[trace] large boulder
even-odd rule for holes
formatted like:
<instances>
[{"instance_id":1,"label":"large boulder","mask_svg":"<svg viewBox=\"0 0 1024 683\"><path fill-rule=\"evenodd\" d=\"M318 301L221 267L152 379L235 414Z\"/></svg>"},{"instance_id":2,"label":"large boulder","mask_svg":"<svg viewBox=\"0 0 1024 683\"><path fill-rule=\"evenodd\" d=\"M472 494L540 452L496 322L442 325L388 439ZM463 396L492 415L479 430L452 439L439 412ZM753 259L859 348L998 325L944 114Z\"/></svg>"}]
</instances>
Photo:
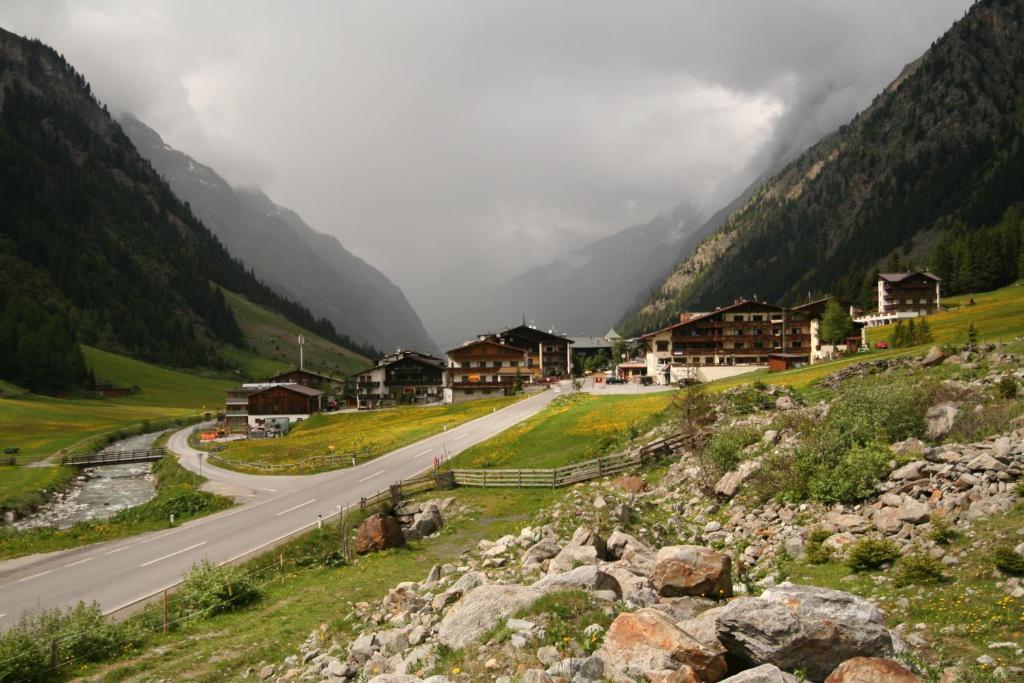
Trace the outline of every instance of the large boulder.
<instances>
[{"instance_id":1,"label":"large boulder","mask_svg":"<svg viewBox=\"0 0 1024 683\"><path fill-rule=\"evenodd\" d=\"M718 654L726 654L726 649L718 639L717 630L717 618L727 606L723 605L709 609L693 617L676 623L681 629L698 640L712 651Z\"/></svg>"},{"instance_id":2,"label":"large boulder","mask_svg":"<svg viewBox=\"0 0 1024 683\"><path fill-rule=\"evenodd\" d=\"M635 605L646 606L658 601L658 597L649 578L646 573L638 574L630 567L620 561L619 563L603 563L598 566L601 571L615 579L620 588L619 597Z\"/></svg>"},{"instance_id":3,"label":"large boulder","mask_svg":"<svg viewBox=\"0 0 1024 683\"><path fill-rule=\"evenodd\" d=\"M556 574L565 572L582 565L596 565L601 561L601 557L598 552L596 547L592 546L578 546L570 545L562 549L555 557L550 560L548 567L548 574Z\"/></svg>"},{"instance_id":4,"label":"large boulder","mask_svg":"<svg viewBox=\"0 0 1024 683\"><path fill-rule=\"evenodd\" d=\"M561 548L557 542L552 539L542 539L527 549L524 553L521 559L522 566L529 567L540 565L546 560L553 558L559 554Z\"/></svg>"},{"instance_id":5,"label":"large boulder","mask_svg":"<svg viewBox=\"0 0 1024 683\"><path fill-rule=\"evenodd\" d=\"M782 671L777 667L771 664L764 664L754 668L745 670L720 682L723 683L797 683L798 679L794 676L788 673Z\"/></svg>"},{"instance_id":6,"label":"large boulder","mask_svg":"<svg viewBox=\"0 0 1024 683\"><path fill-rule=\"evenodd\" d=\"M734 470L726 473L718 480L714 487L715 493L726 498L730 498L735 495L740 486L755 472L759 470L761 466L761 462L756 460L745 460Z\"/></svg>"},{"instance_id":7,"label":"large boulder","mask_svg":"<svg viewBox=\"0 0 1024 683\"><path fill-rule=\"evenodd\" d=\"M603 644L596 654L602 658L609 669L624 673L629 676L649 671L676 670L688 665L704 681L717 681L726 673L726 662L722 655L714 652L675 625L664 613L650 608L643 608L633 612L621 613L611 624L605 636Z\"/></svg>"},{"instance_id":8,"label":"large boulder","mask_svg":"<svg viewBox=\"0 0 1024 683\"><path fill-rule=\"evenodd\" d=\"M946 357L945 353L943 352L941 348L937 346L933 346L922 360L921 364L926 367L929 367L940 364Z\"/></svg>"},{"instance_id":9,"label":"large boulder","mask_svg":"<svg viewBox=\"0 0 1024 683\"><path fill-rule=\"evenodd\" d=\"M652 577L655 588L661 596L669 596L697 595L715 598L723 598L732 596L731 561L730 556L702 546L681 545L663 547L656 554Z\"/></svg>"},{"instance_id":10,"label":"large boulder","mask_svg":"<svg viewBox=\"0 0 1024 683\"><path fill-rule=\"evenodd\" d=\"M865 657L856 657L843 662L825 679L825 683L921 683L924 679L892 659Z\"/></svg>"},{"instance_id":11,"label":"large boulder","mask_svg":"<svg viewBox=\"0 0 1024 683\"><path fill-rule=\"evenodd\" d=\"M860 656L890 656L893 652L892 636L881 622L881 614L873 605L848 593L804 586L783 585L769 590L760 598L739 598L729 603L717 617L717 634L719 640L734 657L752 664L771 663L784 670L803 669L811 680L821 681L844 660Z\"/></svg>"},{"instance_id":12,"label":"large boulder","mask_svg":"<svg viewBox=\"0 0 1024 683\"><path fill-rule=\"evenodd\" d=\"M596 531L582 527L578 527L575 531L568 544L569 547L595 547L599 559L606 559L607 545L605 540Z\"/></svg>"},{"instance_id":13,"label":"large boulder","mask_svg":"<svg viewBox=\"0 0 1024 683\"><path fill-rule=\"evenodd\" d=\"M421 511L414 515L411 527L423 537L429 536L441 528L443 521L441 513L436 503L428 502L422 507Z\"/></svg>"},{"instance_id":14,"label":"large boulder","mask_svg":"<svg viewBox=\"0 0 1024 683\"><path fill-rule=\"evenodd\" d=\"M395 517L378 513L365 519L359 526L356 536L356 553L363 554L404 546L405 540L399 521Z\"/></svg>"},{"instance_id":15,"label":"large boulder","mask_svg":"<svg viewBox=\"0 0 1024 683\"><path fill-rule=\"evenodd\" d=\"M545 590L577 589L590 591L611 590L620 598L624 594L617 579L593 565L588 565L575 568L564 573L548 574L533 584L534 588Z\"/></svg>"},{"instance_id":16,"label":"large boulder","mask_svg":"<svg viewBox=\"0 0 1024 683\"><path fill-rule=\"evenodd\" d=\"M952 429L959 411L957 405L952 402L946 402L930 407L925 416L927 425L926 432L927 436L932 439L940 439L949 433Z\"/></svg>"},{"instance_id":17,"label":"large boulder","mask_svg":"<svg viewBox=\"0 0 1024 683\"><path fill-rule=\"evenodd\" d=\"M468 591L459 602L454 605L440 622L437 633L437 641L452 649L462 648L474 642L499 621L530 605L537 599L543 595L543 591L530 587L511 585L485 584Z\"/></svg>"}]
</instances>

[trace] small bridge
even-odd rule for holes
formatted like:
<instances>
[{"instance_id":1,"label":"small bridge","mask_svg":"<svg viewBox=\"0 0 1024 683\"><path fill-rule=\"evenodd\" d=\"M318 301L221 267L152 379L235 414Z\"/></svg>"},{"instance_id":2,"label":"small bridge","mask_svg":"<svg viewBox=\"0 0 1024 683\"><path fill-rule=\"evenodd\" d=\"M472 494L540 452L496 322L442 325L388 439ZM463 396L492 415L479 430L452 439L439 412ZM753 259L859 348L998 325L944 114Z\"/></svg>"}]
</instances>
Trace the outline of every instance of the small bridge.
<instances>
[{"instance_id":1,"label":"small bridge","mask_svg":"<svg viewBox=\"0 0 1024 683\"><path fill-rule=\"evenodd\" d=\"M156 448L69 455L65 455L62 459L62 464L80 467L100 466L140 462L149 462L161 459L168 452L165 447Z\"/></svg>"}]
</instances>

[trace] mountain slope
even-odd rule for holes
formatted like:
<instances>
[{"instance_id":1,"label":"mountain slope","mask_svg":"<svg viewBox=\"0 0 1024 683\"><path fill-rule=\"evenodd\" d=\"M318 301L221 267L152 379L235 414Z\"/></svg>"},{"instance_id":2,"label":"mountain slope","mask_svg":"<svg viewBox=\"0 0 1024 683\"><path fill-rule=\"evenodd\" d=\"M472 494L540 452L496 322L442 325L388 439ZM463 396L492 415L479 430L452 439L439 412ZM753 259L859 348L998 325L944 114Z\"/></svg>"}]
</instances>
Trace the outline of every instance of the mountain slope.
<instances>
[{"instance_id":1,"label":"mountain slope","mask_svg":"<svg viewBox=\"0 0 1024 683\"><path fill-rule=\"evenodd\" d=\"M315 231L291 210L276 205L261 191L234 189L213 170L165 144L158 134L133 117L122 117L121 124L140 152L168 182L174 192L235 255L276 290L307 305L315 314L326 318L352 338L381 349L414 348L430 351L435 347L417 315L400 289L381 272L349 252L333 237Z\"/></svg>"},{"instance_id":2,"label":"mountain slope","mask_svg":"<svg viewBox=\"0 0 1024 683\"><path fill-rule=\"evenodd\" d=\"M306 308L275 293L238 262L173 193L92 95L86 80L52 49L0 29L0 257L30 273L46 296L43 308L52 314L48 326L72 347L75 340L162 364L183 367L227 367L218 350L225 344L241 344L244 337L221 291L222 286L281 313L290 320L341 344L355 346L327 321L316 319ZM57 371L50 354L41 354L18 339L21 330L15 328L13 342L23 361L15 372L37 376L42 363ZM62 381L29 388L52 391L81 381L82 366L72 359ZM24 299L0 291L0 305L21 310ZM35 324L24 315L25 327Z\"/></svg>"},{"instance_id":3,"label":"mountain slope","mask_svg":"<svg viewBox=\"0 0 1024 683\"><path fill-rule=\"evenodd\" d=\"M897 250L909 250L929 232L976 229L997 220L1010 205L1024 198L1024 113L1021 97L1024 86L1024 7L1019 0L982 0L849 124L815 145L768 181L690 256L678 264L647 303L625 321L622 333L631 333L665 324L682 308L703 309L752 294L766 300L792 301L811 292L831 291L854 299L860 294L864 277L880 261Z\"/></svg>"}]
</instances>

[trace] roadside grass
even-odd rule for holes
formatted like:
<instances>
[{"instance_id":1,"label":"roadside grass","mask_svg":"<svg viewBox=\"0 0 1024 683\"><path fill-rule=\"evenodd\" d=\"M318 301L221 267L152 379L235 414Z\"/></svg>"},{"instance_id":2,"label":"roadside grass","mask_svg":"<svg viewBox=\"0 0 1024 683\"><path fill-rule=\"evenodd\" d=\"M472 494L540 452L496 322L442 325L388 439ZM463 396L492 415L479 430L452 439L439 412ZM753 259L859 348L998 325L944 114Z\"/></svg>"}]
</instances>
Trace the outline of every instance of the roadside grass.
<instances>
[{"instance_id":1,"label":"roadside grass","mask_svg":"<svg viewBox=\"0 0 1024 683\"><path fill-rule=\"evenodd\" d=\"M269 568L277 566L277 558L282 558L287 572L265 580L262 599L250 607L198 621L184 622L167 636L154 629L139 651L127 654L120 662L84 666L67 673L90 681L159 680L189 680L208 683L243 677L250 666L257 672L266 663L279 664L286 657L296 653L298 644L322 624L327 626L327 633L344 644L358 633L356 622L348 618L355 602L379 600L401 581L421 581L434 564L446 563L484 538L495 538L518 529L536 511L554 502L561 493L548 490L477 490L461 489L448 492L432 492L421 497L451 496L471 511L447 523L435 537L411 543L408 547L360 557L348 565L333 567L295 565L290 559L338 547L338 525L328 524L242 566L244 570L261 564Z\"/></svg>"},{"instance_id":2,"label":"roadside grass","mask_svg":"<svg viewBox=\"0 0 1024 683\"><path fill-rule=\"evenodd\" d=\"M597 397L589 394L575 394L557 399L536 415L490 439L474 446L461 453L450 461L451 467L468 468L550 468L574 463L602 455L645 433L654 425L670 403L670 392L634 396L622 395Z\"/></svg>"},{"instance_id":3,"label":"roadside grass","mask_svg":"<svg viewBox=\"0 0 1024 683\"><path fill-rule=\"evenodd\" d=\"M943 568L944 578L937 584L909 585L897 588L893 570L855 572L835 558L821 565L792 561L781 564L781 579L848 591L876 601L886 614L887 626L894 627L901 623L908 625L908 630L928 639L930 657L925 663L935 667L974 662L980 655L989 654L1002 666L1024 666L1024 658L1013 649L989 649L991 643L1020 642L1024 637L1024 599L1013 598L1003 591L1006 578L994 569L993 552L1001 543L1019 543L1024 527L1024 503L1020 502L1011 511L973 523L969 532L961 530L943 547L947 554L955 555L959 562L957 566ZM977 680L988 680L992 670L977 666ZM917 624L926 624L924 629L913 628Z\"/></svg>"},{"instance_id":4,"label":"roadside grass","mask_svg":"<svg viewBox=\"0 0 1024 683\"><path fill-rule=\"evenodd\" d=\"M31 468L22 467L0 466L0 510L11 510L21 515L35 509L48 500L44 491L51 492L63 489L74 479L75 473L74 468L59 466Z\"/></svg>"},{"instance_id":5,"label":"roadside grass","mask_svg":"<svg viewBox=\"0 0 1024 683\"><path fill-rule=\"evenodd\" d=\"M246 462L263 462L283 464L295 463L315 455L327 455L332 447L337 454L358 453L361 460L374 457L415 442L503 408L524 398L520 395L433 407L407 406L384 410L317 415L296 425L285 437L274 439L231 442L218 455L244 470Z\"/></svg>"},{"instance_id":6,"label":"roadside grass","mask_svg":"<svg viewBox=\"0 0 1024 683\"><path fill-rule=\"evenodd\" d=\"M0 526L0 559L8 559L25 555L66 549L103 541L122 538L146 532L169 528L169 515L174 512L176 525L232 506L233 502L227 498L198 490L204 479L181 467L174 456L166 456L152 466L157 482L157 492L154 498L140 505L122 510L106 520L81 522L66 529L43 528L20 531ZM70 468L16 468L15 472L45 472Z\"/></svg>"},{"instance_id":7,"label":"roadside grass","mask_svg":"<svg viewBox=\"0 0 1024 683\"><path fill-rule=\"evenodd\" d=\"M308 331L274 312L260 306L233 292L222 290L246 339L246 350L227 347L223 350L225 357L241 366L250 378L263 379L284 370L298 367L297 336L305 336L304 355L304 367L340 377L361 371L372 364L368 359Z\"/></svg>"}]
</instances>

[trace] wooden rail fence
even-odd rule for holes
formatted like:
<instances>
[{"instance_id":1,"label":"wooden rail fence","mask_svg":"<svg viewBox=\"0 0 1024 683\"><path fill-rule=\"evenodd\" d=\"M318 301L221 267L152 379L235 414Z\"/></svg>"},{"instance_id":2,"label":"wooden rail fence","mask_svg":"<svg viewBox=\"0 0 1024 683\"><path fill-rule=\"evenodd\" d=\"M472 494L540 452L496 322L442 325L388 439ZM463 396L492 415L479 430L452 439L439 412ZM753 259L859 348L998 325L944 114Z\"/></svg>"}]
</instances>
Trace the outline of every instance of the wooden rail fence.
<instances>
[{"instance_id":1,"label":"wooden rail fence","mask_svg":"<svg viewBox=\"0 0 1024 683\"><path fill-rule=\"evenodd\" d=\"M369 453L329 454L312 456L303 460L290 463L270 463L259 461L237 461L221 457L214 452L210 452L205 455L208 462L226 467L230 469L245 470L255 470L266 473L301 470L302 471L317 471L334 469L342 465L355 465L360 458L366 458Z\"/></svg>"},{"instance_id":2,"label":"wooden rail fence","mask_svg":"<svg viewBox=\"0 0 1024 683\"><path fill-rule=\"evenodd\" d=\"M156 448L81 454L65 455L62 459L63 464L83 467L88 466L111 465L138 462L149 462L159 460L167 453L167 449L163 447Z\"/></svg>"}]
</instances>

